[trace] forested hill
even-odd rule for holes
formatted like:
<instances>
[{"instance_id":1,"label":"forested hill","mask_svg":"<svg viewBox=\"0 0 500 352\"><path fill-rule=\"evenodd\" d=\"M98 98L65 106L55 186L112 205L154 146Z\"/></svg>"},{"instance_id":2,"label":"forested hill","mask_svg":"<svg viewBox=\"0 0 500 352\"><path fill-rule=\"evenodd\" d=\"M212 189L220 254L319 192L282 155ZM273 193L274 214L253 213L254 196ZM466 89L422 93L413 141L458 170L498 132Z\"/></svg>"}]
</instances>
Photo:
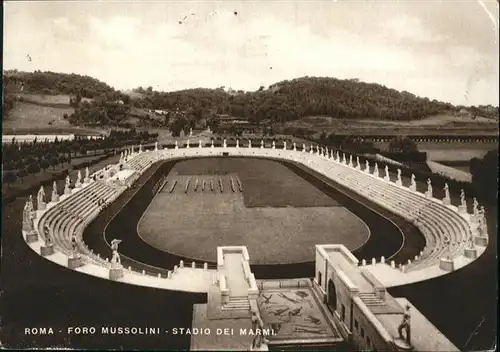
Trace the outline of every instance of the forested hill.
<instances>
[{"instance_id":1,"label":"forested hill","mask_svg":"<svg viewBox=\"0 0 500 352\"><path fill-rule=\"evenodd\" d=\"M265 120L280 122L295 120L308 116L328 116L346 119L405 120L421 119L434 114L460 110L451 104L419 97L407 92L400 92L378 84L362 82L356 79L344 80L322 77L304 77L276 83L267 88L262 87L252 92L236 91L222 87L215 89L198 88L172 92L156 92L150 87L146 89L136 88L132 94L125 94L92 77L79 75L36 71L31 73L15 71L3 71L4 81L4 92L8 94L18 92L52 95L62 94L74 96L78 106L82 98L91 98L95 102L84 107L89 110L107 106L106 102L123 101L123 108L131 107L178 112L183 112L184 116L194 120L213 117L219 114L227 114L232 116L246 118L254 122ZM90 119L96 123L101 120L81 115L77 120L84 124Z\"/></svg>"},{"instance_id":2,"label":"forested hill","mask_svg":"<svg viewBox=\"0 0 500 352\"><path fill-rule=\"evenodd\" d=\"M116 93L114 89L105 83L91 77L75 74L70 74L50 72L43 72L38 70L34 72L23 72L15 70L3 71L3 81L4 89L8 92L39 93L39 94L54 95L62 94L69 95L79 95L85 98L93 98L104 95L112 95Z\"/></svg>"},{"instance_id":3,"label":"forested hill","mask_svg":"<svg viewBox=\"0 0 500 352\"><path fill-rule=\"evenodd\" d=\"M212 113L225 114L259 120L266 119L282 122L298 119L305 116L320 115L350 119L367 118L389 120L407 120L420 119L438 113L444 112L456 108L450 104L418 97L408 92L402 92L377 84L364 83L357 80L343 80L332 78L310 77L305 77L287 81L283 81L272 85L266 89L262 87L255 92L227 91L221 88L217 89L195 89L164 93L145 90L140 88L135 91L142 93L142 98L135 101L134 106L156 109L169 109L192 110L195 117Z\"/></svg>"}]
</instances>

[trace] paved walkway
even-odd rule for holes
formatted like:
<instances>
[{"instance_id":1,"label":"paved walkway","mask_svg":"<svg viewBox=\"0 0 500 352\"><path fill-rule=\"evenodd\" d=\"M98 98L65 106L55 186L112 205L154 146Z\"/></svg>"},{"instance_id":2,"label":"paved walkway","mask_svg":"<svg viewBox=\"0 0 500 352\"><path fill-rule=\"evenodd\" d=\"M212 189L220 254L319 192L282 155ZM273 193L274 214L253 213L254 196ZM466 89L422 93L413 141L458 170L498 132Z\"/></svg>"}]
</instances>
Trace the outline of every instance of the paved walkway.
<instances>
[{"instance_id":1,"label":"paved walkway","mask_svg":"<svg viewBox=\"0 0 500 352\"><path fill-rule=\"evenodd\" d=\"M226 276L226 281L230 292L230 296L244 296L248 295L249 286L245 278L245 275L243 269L243 263L244 259L242 253L224 253L224 273Z\"/></svg>"}]
</instances>

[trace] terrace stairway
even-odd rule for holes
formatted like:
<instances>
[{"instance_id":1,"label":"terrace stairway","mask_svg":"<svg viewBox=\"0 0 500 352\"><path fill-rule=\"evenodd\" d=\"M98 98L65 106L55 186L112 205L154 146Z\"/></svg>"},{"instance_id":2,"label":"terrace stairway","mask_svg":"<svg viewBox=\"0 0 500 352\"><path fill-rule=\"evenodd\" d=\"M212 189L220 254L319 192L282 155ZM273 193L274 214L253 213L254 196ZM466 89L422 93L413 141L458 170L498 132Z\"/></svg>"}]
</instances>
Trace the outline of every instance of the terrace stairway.
<instances>
[{"instance_id":1,"label":"terrace stairway","mask_svg":"<svg viewBox=\"0 0 500 352\"><path fill-rule=\"evenodd\" d=\"M249 311L250 309L250 304L248 296L233 296L229 298L229 302L222 307L222 310L245 310Z\"/></svg>"},{"instance_id":2,"label":"terrace stairway","mask_svg":"<svg viewBox=\"0 0 500 352\"><path fill-rule=\"evenodd\" d=\"M365 293L359 293L359 296L364 303L368 306L384 305L385 304L384 301L377 297L375 293L373 292L367 292Z\"/></svg>"}]
</instances>

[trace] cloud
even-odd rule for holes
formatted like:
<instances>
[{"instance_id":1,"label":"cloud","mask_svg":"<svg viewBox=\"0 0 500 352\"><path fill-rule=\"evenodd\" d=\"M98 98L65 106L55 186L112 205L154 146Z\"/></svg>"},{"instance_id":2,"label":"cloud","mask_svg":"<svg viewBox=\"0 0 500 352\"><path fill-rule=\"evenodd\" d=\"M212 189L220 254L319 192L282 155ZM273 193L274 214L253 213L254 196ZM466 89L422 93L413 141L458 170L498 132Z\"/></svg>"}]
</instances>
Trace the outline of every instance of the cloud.
<instances>
[{"instance_id":1,"label":"cloud","mask_svg":"<svg viewBox=\"0 0 500 352\"><path fill-rule=\"evenodd\" d=\"M425 26L419 18L403 15L399 15L383 22L381 26L386 32L388 34L400 41L410 41L422 43L432 43L444 41L448 38L447 37L433 32Z\"/></svg>"}]
</instances>

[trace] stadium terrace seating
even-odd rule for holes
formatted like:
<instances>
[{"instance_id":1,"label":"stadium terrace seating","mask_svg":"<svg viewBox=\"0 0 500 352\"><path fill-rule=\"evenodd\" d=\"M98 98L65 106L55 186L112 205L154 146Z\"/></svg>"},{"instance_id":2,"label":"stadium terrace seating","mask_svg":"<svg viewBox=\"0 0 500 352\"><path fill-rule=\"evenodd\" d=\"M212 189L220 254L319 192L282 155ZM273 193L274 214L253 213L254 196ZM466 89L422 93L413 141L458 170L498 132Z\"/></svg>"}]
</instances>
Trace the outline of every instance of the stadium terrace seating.
<instances>
[{"instance_id":1,"label":"stadium terrace seating","mask_svg":"<svg viewBox=\"0 0 500 352\"><path fill-rule=\"evenodd\" d=\"M392 212L399 215L415 225L425 237L426 245L420 256L410 263L396 263L405 266L405 272L425 269L432 266L438 266L442 257L457 258L463 254L471 230L468 221L452 207L444 205L441 201L384 179L385 173L382 169L379 177L366 172L364 164L356 169L356 161L350 166L338 160L319 154L315 149L303 151L277 148L245 147L241 144L239 148L209 147L200 147L167 149L134 153L128 157L126 164L128 168L135 170L138 178L156 161L179 159L188 157L225 155L262 157L274 159L283 159L302 164L382 206ZM84 254L87 260L109 269L109 261L94 255L89 251L82 239L83 230L99 213L105 205L114 201L126 189L108 184L103 180L87 184L43 213L37 225L38 232L43 239L45 227L49 228L56 248L68 256L72 253L71 239L75 234L80 253ZM237 178L231 181L231 189L243 191L241 181ZM213 192L215 187L222 189L220 179L206 184ZM173 180L169 182L168 191L173 192L179 180ZM341 160L351 160L347 157Z\"/></svg>"},{"instance_id":2,"label":"stadium terrace seating","mask_svg":"<svg viewBox=\"0 0 500 352\"><path fill-rule=\"evenodd\" d=\"M105 205L114 201L120 193L115 188L111 187L100 181L94 181L74 194L52 207L43 214L38 223L38 229L40 234L44 234L43 229L48 226L53 242L57 249L67 255L71 255L72 251L71 239L74 234L77 238L78 245L80 253L90 254L81 237L84 228L102 209Z\"/></svg>"},{"instance_id":3,"label":"stadium terrace seating","mask_svg":"<svg viewBox=\"0 0 500 352\"><path fill-rule=\"evenodd\" d=\"M405 187L399 186L392 182L388 182L379 177L373 176L332 160L327 159L315 161L319 172L333 179L357 193L368 198L391 211L414 223L426 238L427 246L419 260L408 265L405 270L417 270L434 265L439 265L440 258L448 256L452 258L461 255L466 244L469 231L467 222L459 214L443 205L439 200L428 198L420 193L411 191ZM331 164L325 166L325 161Z\"/></svg>"}]
</instances>

